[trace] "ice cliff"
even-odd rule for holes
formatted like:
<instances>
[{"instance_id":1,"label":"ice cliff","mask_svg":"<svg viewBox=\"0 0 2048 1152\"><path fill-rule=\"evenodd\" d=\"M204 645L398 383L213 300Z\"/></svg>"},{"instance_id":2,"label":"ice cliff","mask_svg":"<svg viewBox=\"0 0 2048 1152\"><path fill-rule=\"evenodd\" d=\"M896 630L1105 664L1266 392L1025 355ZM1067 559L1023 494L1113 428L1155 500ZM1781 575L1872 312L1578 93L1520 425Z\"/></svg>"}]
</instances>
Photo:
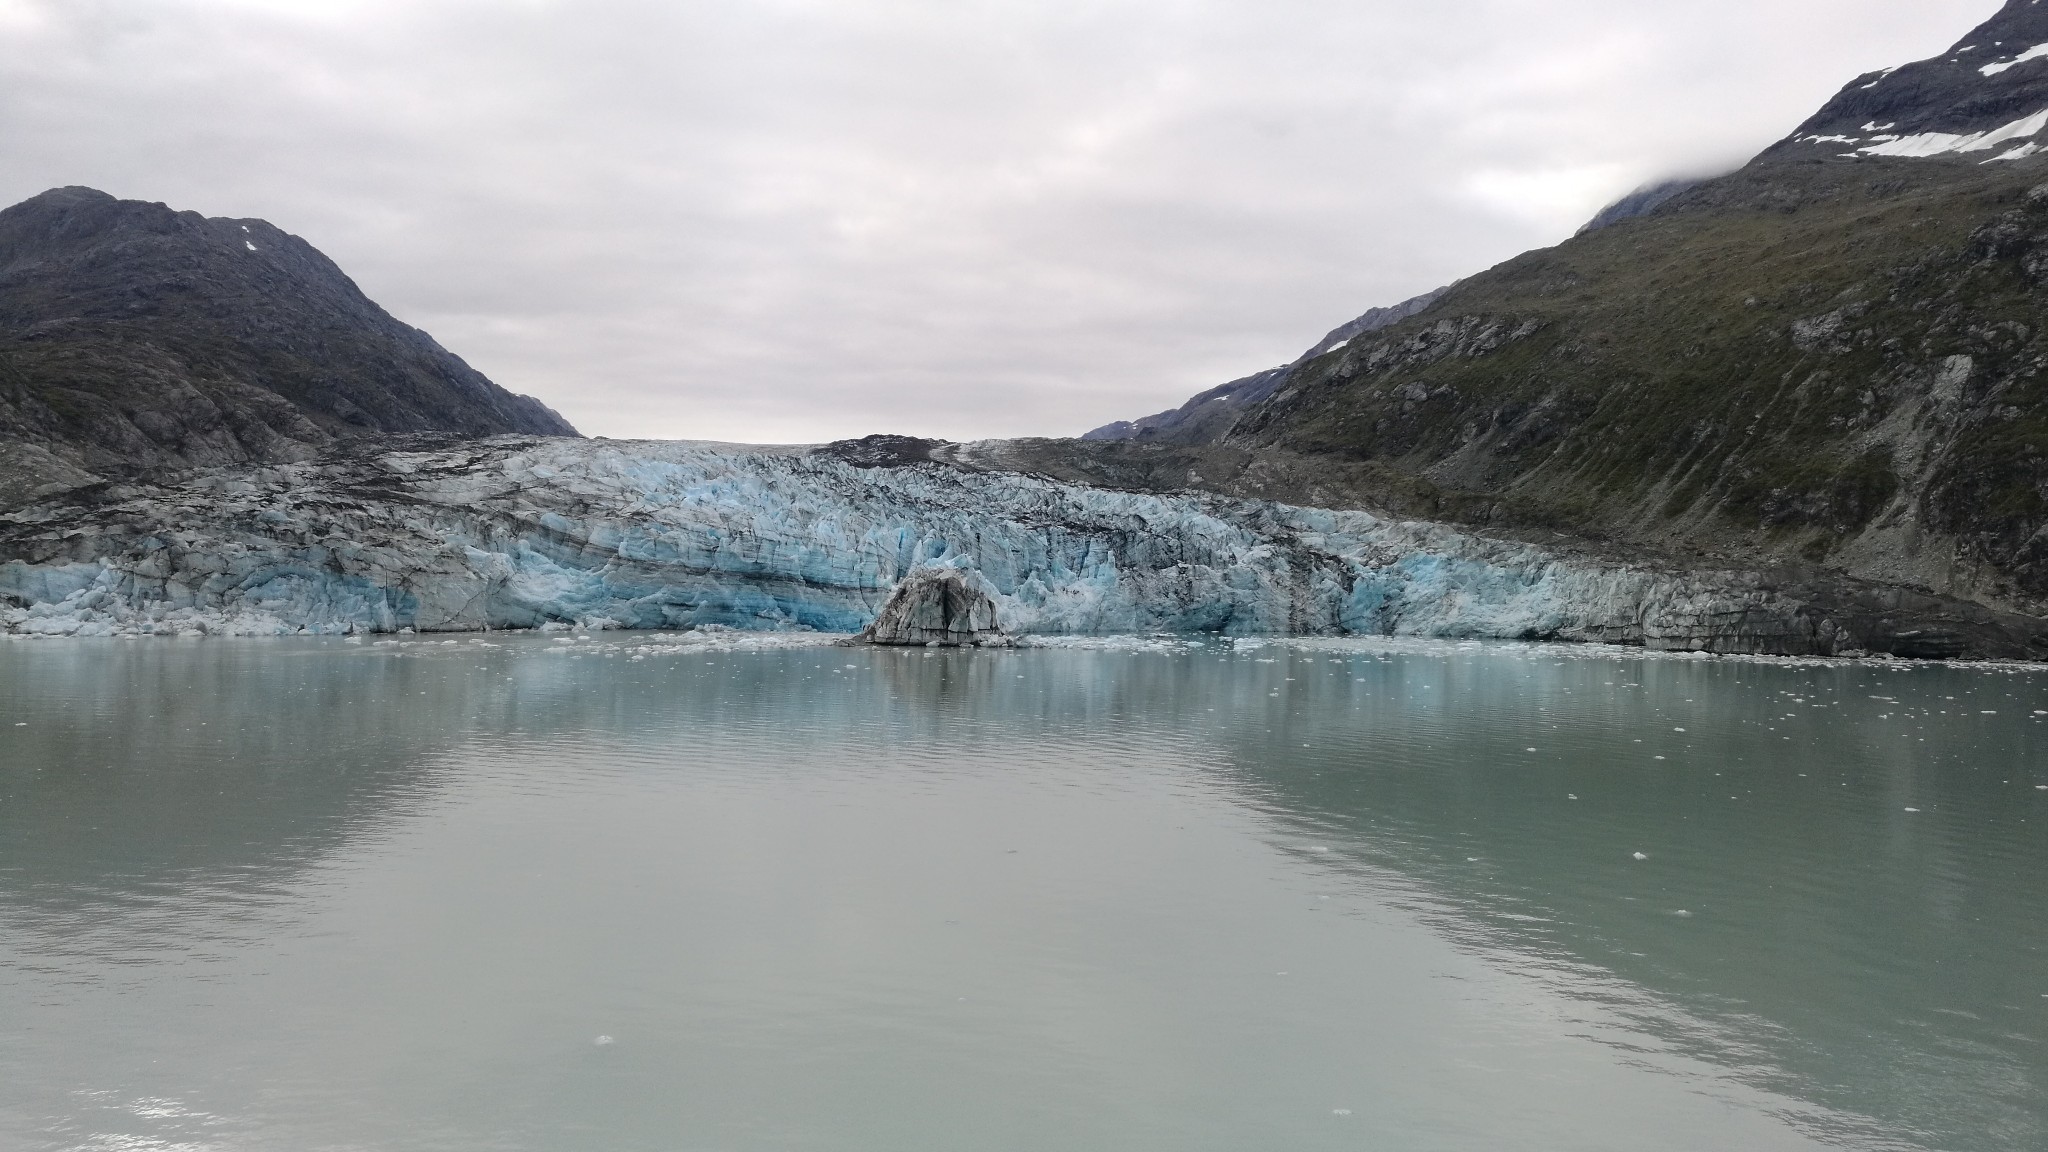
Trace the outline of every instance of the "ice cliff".
<instances>
[{"instance_id":1,"label":"ice cliff","mask_svg":"<svg viewBox=\"0 0 2048 1152\"><path fill-rule=\"evenodd\" d=\"M212 473L179 485L90 489L0 519L0 630L46 635L339 633L577 626L643 628L725 627L853 633L870 624L898 581L923 565L974 568L995 598L1004 631L1023 635L1130 633L1323 634L1582 639L1690 649L1824 654L1870 644L1869 630L1740 574L1681 575L1563 555L1434 525L1201 494L1136 494L942 463L867 468L821 451L672 443L504 438Z\"/></svg>"}]
</instances>

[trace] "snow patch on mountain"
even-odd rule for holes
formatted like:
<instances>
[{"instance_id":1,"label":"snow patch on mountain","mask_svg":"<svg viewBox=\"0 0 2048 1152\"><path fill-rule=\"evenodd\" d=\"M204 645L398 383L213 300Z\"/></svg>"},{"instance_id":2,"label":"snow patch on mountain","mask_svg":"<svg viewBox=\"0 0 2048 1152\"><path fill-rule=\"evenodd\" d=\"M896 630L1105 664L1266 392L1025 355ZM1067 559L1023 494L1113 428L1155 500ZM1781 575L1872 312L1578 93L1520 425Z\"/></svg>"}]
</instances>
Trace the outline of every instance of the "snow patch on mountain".
<instances>
[{"instance_id":1,"label":"snow patch on mountain","mask_svg":"<svg viewBox=\"0 0 2048 1152\"><path fill-rule=\"evenodd\" d=\"M1992 77L2008 71L2020 64L2036 59L2048 56L2048 44L2039 44L2007 61L1998 62L1981 67L1978 72L1986 77Z\"/></svg>"},{"instance_id":2,"label":"snow patch on mountain","mask_svg":"<svg viewBox=\"0 0 2048 1152\"><path fill-rule=\"evenodd\" d=\"M1880 156L1929 157L1947 154L1966 154L1991 150L2001 145L2035 136L2048 127L2048 108L2032 115L1983 132L1964 134L1931 132L1923 133L1865 146L1859 150L1864 154ZM1811 139L1829 139L1852 143L1857 141L1839 137L1817 138Z\"/></svg>"}]
</instances>

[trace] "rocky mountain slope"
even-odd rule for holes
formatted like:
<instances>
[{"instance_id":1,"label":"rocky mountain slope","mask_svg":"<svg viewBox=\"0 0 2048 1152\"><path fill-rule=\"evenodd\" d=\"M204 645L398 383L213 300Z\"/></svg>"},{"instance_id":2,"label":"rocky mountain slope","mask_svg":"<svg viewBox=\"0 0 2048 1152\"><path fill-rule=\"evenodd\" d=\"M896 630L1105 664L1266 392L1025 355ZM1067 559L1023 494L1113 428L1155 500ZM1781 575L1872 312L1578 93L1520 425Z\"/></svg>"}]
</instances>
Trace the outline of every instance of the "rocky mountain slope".
<instances>
[{"instance_id":1,"label":"rocky mountain slope","mask_svg":"<svg viewBox=\"0 0 2048 1152\"><path fill-rule=\"evenodd\" d=\"M1958 156L1978 159L2019 159L2043 150L2042 130L2048 126L2048 12L2035 0L2007 0L2002 9L1940 56L1859 77L1791 135L1763 155L1765 159Z\"/></svg>"},{"instance_id":2,"label":"rocky mountain slope","mask_svg":"<svg viewBox=\"0 0 2048 1152\"><path fill-rule=\"evenodd\" d=\"M1086 432L1080 439L1097 441L1118 440L1157 441L1175 443L1210 442L1221 438L1241 413L1270 396L1295 367L1358 336L1384 329L1422 312L1450 289L1440 288L1395 305L1374 308L1334 330L1293 363L1259 372L1200 393L1178 408L1131 421L1120 421Z\"/></svg>"},{"instance_id":3,"label":"rocky mountain slope","mask_svg":"<svg viewBox=\"0 0 2048 1152\"><path fill-rule=\"evenodd\" d=\"M1577 235L1584 235L1627 220L1650 214L1669 201L1703 183L1703 179L1680 178L1652 183L1634 191L1604 208L1579 230Z\"/></svg>"},{"instance_id":4,"label":"rocky mountain slope","mask_svg":"<svg viewBox=\"0 0 2048 1152\"><path fill-rule=\"evenodd\" d=\"M1565 531L1615 555L1661 556L1669 563L1786 566L1968 599L2005 612L2048 613L2048 156L2032 151L2048 126L2048 7L2017 0L1943 57L1856 80L1819 115L1742 170L1677 192L1648 210L1462 281L1419 315L1305 359L1264 385L1265 396L1224 423L1164 437L1157 453L1220 452L1322 462L1329 475L1379 483L1363 501L1398 513L1443 516L1502 532Z\"/></svg>"},{"instance_id":5,"label":"rocky mountain slope","mask_svg":"<svg viewBox=\"0 0 2048 1152\"><path fill-rule=\"evenodd\" d=\"M213 219L82 188L53 190L0 212L0 507L47 484L75 484L157 468L308 459L321 447L352 435L435 431L474 436L510 433L575 435L573 427L538 401L502 390L420 331L391 318L313 246L260 220Z\"/></svg>"}]
</instances>

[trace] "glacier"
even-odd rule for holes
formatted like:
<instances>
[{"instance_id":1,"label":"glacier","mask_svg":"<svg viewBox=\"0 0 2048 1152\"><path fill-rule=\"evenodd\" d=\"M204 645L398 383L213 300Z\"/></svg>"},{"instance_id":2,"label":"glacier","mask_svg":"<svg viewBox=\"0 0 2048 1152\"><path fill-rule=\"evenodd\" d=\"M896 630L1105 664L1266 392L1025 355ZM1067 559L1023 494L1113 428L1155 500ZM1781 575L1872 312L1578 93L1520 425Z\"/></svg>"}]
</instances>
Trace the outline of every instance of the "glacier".
<instances>
[{"instance_id":1,"label":"glacier","mask_svg":"<svg viewBox=\"0 0 2048 1152\"><path fill-rule=\"evenodd\" d=\"M0 631L19 636L362 634L574 627L854 633L869 625L897 582L924 565L973 569L994 595L1003 629L1018 636L1194 634L1583 640L1682 650L1834 655L1864 643L1852 626L1745 573L1665 572L1432 524L1208 494L1119 491L943 461L867 467L813 448L507 437L380 450L316 462L222 470L173 483L88 490L0 517Z\"/></svg>"}]
</instances>

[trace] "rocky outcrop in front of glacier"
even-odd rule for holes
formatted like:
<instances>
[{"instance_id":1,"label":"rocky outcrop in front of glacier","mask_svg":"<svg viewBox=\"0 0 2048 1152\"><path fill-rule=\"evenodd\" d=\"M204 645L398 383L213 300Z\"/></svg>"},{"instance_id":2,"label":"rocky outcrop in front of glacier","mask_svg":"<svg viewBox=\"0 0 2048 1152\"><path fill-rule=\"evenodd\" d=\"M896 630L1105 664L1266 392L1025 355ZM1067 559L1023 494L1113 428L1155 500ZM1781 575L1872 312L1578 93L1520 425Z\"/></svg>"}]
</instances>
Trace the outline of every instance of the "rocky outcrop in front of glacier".
<instances>
[{"instance_id":1,"label":"rocky outcrop in front of glacier","mask_svg":"<svg viewBox=\"0 0 2048 1152\"><path fill-rule=\"evenodd\" d=\"M987 645L1002 646L1011 640L1002 630L1001 609L986 583L972 570L946 565L935 565L914 570L899 583L873 623L853 639L852 643L893 646L971 647Z\"/></svg>"},{"instance_id":2,"label":"rocky outcrop in front of glacier","mask_svg":"<svg viewBox=\"0 0 2048 1152\"><path fill-rule=\"evenodd\" d=\"M16 634L75 635L426 632L559 626L861 631L908 573L934 564L974 571L1009 635L1189 633L1571 639L1707 651L1826 655L1861 650L1925 656L2040 654L2039 639L1982 609L1879 589L1785 587L1753 573L1669 573L1426 524L1207 494L1128 493L940 461L862 463L819 449L507 438L375 450L308 463L224 470L172 485L90 488L0 518L0 629Z\"/></svg>"}]
</instances>

